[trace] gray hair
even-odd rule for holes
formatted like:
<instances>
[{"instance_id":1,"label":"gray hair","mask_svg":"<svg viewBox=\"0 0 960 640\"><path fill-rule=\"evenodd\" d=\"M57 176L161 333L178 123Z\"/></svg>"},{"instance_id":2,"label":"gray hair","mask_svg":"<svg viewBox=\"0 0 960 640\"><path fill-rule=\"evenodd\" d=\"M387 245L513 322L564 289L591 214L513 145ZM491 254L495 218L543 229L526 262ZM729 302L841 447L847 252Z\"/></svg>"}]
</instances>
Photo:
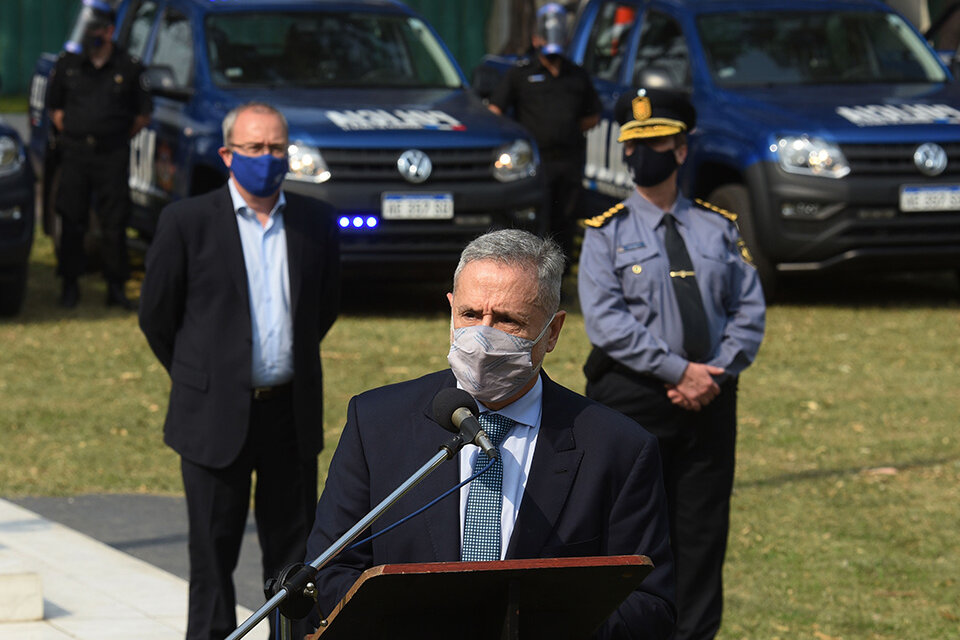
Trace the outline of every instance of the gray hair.
<instances>
[{"instance_id":1,"label":"gray hair","mask_svg":"<svg viewBox=\"0 0 960 640\"><path fill-rule=\"evenodd\" d=\"M285 138L289 138L289 130L287 121L283 113L273 106L267 103L254 101L245 103L237 106L230 110L224 118L222 122L222 128L223 142L224 146L229 146L232 140L232 135L235 123L239 114L247 110L251 110L257 113L263 113L272 114L278 117L282 124Z\"/></svg>"},{"instance_id":2,"label":"gray hair","mask_svg":"<svg viewBox=\"0 0 960 640\"><path fill-rule=\"evenodd\" d=\"M473 240L464 248L454 274L454 292L461 272L468 263L480 260L492 260L504 265L517 266L536 270L538 278L538 296L545 311L551 315L559 309L562 279L565 263L565 258L559 245L551 239L539 237L530 232L517 229L506 229L486 233Z\"/></svg>"}]
</instances>

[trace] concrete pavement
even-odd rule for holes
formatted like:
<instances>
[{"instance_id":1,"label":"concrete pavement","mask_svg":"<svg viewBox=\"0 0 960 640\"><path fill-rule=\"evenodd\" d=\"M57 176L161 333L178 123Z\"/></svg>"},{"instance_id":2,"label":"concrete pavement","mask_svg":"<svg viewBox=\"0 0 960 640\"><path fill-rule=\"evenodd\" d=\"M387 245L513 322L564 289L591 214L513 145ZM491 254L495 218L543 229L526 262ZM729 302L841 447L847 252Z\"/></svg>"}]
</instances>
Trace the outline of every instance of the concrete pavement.
<instances>
[{"instance_id":1,"label":"concrete pavement","mask_svg":"<svg viewBox=\"0 0 960 640\"><path fill-rule=\"evenodd\" d=\"M140 640L177 640L185 635L188 585L183 579L61 524L52 521L7 500L0 500L0 591L5 602L17 598L26 602L42 596L43 619L17 622L0 622L0 640L125 640L136 637ZM262 640L269 634L263 621L247 638ZM134 520L136 514L117 510L113 522ZM237 607L238 623L251 614L248 609ZM24 576L33 576L34 580L23 580ZM110 518L103 526L110 528Z\"/></svg>"},{"instance_id":2,"label":"concrete pavement","mask_svg":"<svg viewBox=\"0 0 960 640\"><path fill-rule=\"evenodd\" d=\"M47 519L57 522L185 580L189 579L188 548L188 526L185 499L181 496L163 496L139 494L97 494L66 497L26 497L9 499L13 503L30 510ZM254 610L264 603L260 550L253 519L249 516L241 549L241 556L234 577L238 603Z\"/></svg>"}]
</instances>

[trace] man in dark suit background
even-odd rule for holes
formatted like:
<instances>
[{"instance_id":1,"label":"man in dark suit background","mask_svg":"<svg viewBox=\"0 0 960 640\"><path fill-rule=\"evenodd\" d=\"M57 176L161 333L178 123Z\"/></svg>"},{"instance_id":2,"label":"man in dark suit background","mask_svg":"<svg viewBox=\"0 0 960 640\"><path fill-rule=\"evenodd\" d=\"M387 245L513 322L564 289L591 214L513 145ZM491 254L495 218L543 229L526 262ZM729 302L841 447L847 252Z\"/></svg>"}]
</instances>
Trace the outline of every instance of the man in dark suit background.
<instances>
[{"instance_id":1,"label":"man in dark suit background","mask_svg":"<svg viewBox=\"0 0 960 640\"><path fill-rule=\"evenodd\" d=\"M432 418L432 400L439 390L459 385L481 402L480 424L505 424L499 445L503 470L489 502L499 505L499 522L487 540L478 534L470 493L489 489L480 486L487 473L461 489L460 500L449 498L403 525L332 560L317 575L319 615L328 616L363 570L379 564L640 554L651 557L656 568L596 633L599 638L669 639L675 624L673 568L657 440L628 419L555 383L540 370L544 357L556 346L566 313L558 308L564 257L556 243L516 229L482 235L465 248L454 277L453 293L447 295L452 309L450 369L364 393L351 399L346 424L328 474L307 549L308 561L318 556L429 459L448 435ZM399 500L389 513L372 525L373 533L406 516L484 466L486 457L471 444L459 452L458 464L445 464ZM464 610L482 616L481 602Z\"/></svg>"},{"instance_id":2,"label":"man in dark suit background","mask_svg":"<svg viewBox=\"0 0 960 640\"><path fill-rule=\"evenodd\" d=\"M224 146L218 151L231 172L228 184L216 191L169 205L163 210L148 254L140 301L140 326L155 354L172 377L164 441L180 454L189 519L190 593L187 640L223 639L236 627L233 573L237 562L250 499L251 474L256 471L255 513L265 578L302 559L316 504L317 456L323 446L322 385L319 344L337 316L339 300L339 247L332 212L327 204L280 190L287 167L288 132L285 117L271 105L251 103L233 109L223 121Z\"/></svg>"}]
</instances>

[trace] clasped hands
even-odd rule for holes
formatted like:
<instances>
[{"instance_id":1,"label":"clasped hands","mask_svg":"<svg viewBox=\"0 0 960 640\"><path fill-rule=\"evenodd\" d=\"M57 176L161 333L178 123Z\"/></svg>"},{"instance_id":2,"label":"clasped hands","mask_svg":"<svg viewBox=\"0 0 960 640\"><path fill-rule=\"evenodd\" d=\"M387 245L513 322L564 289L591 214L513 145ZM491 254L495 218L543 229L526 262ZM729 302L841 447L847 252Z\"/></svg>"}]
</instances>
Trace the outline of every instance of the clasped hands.
<instances>
[{"instance_id":1,"label":"clasped hands","mask_svg":"<svg viewBox=\"0 0 960 640\"><path fill-rule=\"evenodd\" d=\"M721 375L726 371L722 368L710 365L690 362L685 369L681 379L677 384L667 384L667 397L675 404L686 410L698 411L714 400L720 394L720 388L713 376Z\"/></svg>"}]
</instances>

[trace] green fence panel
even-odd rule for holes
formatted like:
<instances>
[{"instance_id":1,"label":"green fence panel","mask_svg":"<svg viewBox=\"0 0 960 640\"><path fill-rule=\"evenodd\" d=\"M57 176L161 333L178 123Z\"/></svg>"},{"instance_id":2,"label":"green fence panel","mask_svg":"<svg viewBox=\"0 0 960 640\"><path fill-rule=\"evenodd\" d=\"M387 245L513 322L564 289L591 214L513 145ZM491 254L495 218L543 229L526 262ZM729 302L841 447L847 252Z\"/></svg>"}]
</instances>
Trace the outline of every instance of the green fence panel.
<instances>
[{"instance_id":1,"label":"green fence panel","mask_svg":"<svg viewBox=\"0 0 960 640\"><path fill-rule=\"evenodd\" d=\"M486 52L486 26L494 0L406 0L406 4L421 14L438 32L466 74L469 79L474 68Z\"/></svg>"},{"instance_id":2,"label":"green fence panel","mask_svg":"<svg viewBox=\"0 0 960 640\"><path fill-rule=\"evenodd\" d=\"M0 0L0 75L3 95L15 95L27 93L36 60L42 52L59 52L68 35L80 6L79 0ZM494 0L465 0L461 2L446 0L408 0L408 4L424 16L438 31L465 72L468 76L486 52L485 27Z\"/></svg>"},{"instance_id":3,"label":"green fence panel","mask_svg":"<svg viewBox=\"0 0 960 640\"><path fill-rule=\"evenodd\" d=\"M20 12L20 2L0 2L0 77L3 83L2 89L4 93L17 93L16 89L19 82L19 32L21 27Z\"/></svg>"},{"instance_id":4,"label":"green fence panel","mask_svg":"<svg viewBox=\"0 0 960 640\"><path fill-rule=\"evenodd\" d=\"M2 94L7 95L26 94L37 58L43 52L60 52L80 8L79 0L0 0L0 75L2 79Z\"/></svg>"}]
</instances>

